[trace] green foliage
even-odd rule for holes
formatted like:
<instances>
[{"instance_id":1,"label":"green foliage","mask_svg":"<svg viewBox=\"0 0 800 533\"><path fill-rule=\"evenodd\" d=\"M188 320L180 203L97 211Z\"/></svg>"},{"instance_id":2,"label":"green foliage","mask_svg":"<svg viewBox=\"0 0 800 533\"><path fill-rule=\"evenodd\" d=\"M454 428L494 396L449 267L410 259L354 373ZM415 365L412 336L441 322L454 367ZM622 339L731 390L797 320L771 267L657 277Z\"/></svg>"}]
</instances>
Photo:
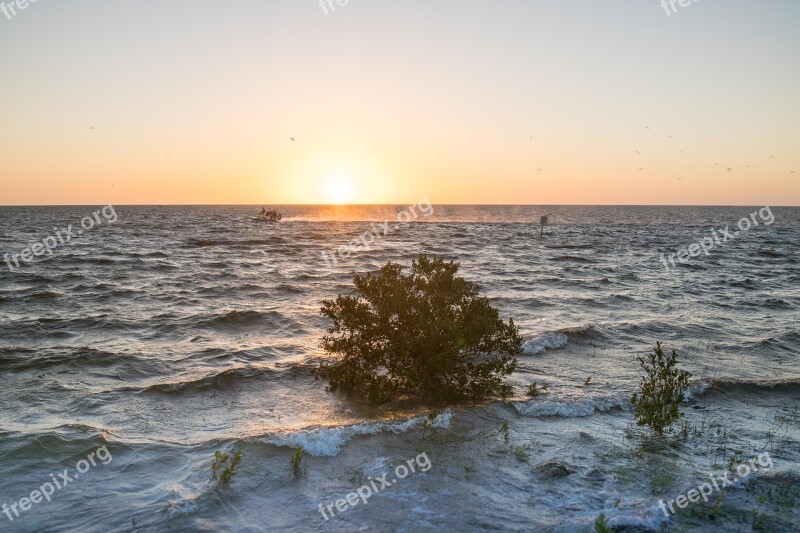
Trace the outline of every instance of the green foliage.
<instances>
[{"instance_id":1,"label":"green foliage","mask_svg":"<svg viewBox=\"0 0 800 533\"><path fill-rule=\"evenodd\" d=\"M594 528L596 533L613 533L612 529L609 525L605 514L601 513L596 519L594 523Z\"/></svg>"},{"instance_id":2,"label":"green foliage","mask_svg":"<svg viewBox=\"0 0 800 533\"><path fill-rule=\"evenodd\" d=\"M293 474L294 477L298 477L301 473L302 469L303 455L303 451L301 447L298 447L294 452L292 456L290 461Z\"/></svg>"},{"instance_id":3,"label":"green foliage","mask_svg":"<svg viewBox=\"0 0 800 533\"><path fill-rule=\"evenodd\" d=\"M334 301L325 301L320 312L334 323L323 340L322 348L335 359L321 366L319 373L328 378L331 391L355 392L373 401L386 401L405 395L438 402L466 401L510 394L510 386L503 383L502 378L516 370L516 355L521 354L523 341L512 319L505 323L486 298L479 296L479 287L456 275L459 264L423 256L412 262L412 273L404 276L401 266L390 262L376 274L355 277L356 296L340 296Z\"/></svg>"},{"instance_id":4,"label":"green foliage","mask_svg":"<svg viewBox=\"0 0 800 533\"><path fill-rule=\"evenodd\" d=\"M530 397L535 397L541 394L548 392L549 388L547 385L542 385L540 388L536 382L535 382L529 385L528 393L526 394Z\"/></svg>"},{"instance_id":5,"label":"green foliage","mask_svg":"<svg viewBox=\"0 0 800 533\"><path fill-rule=\"evenodd\" d=\"M639 357L638 361L645 373L640 386L640 390L632 395L631 402L635 407L635 414L638 426L648 426L657 434L662 434L671 427L673 423L683 416L679 409L679 405L683 401L688 385L690 374L677 368L677 353L674 349L669 357L665 357L659 341L653 352L649 354L648 358Z\"/></svg>"},{"instance_id":6,"label":"green foliage","mask_svg":"<svg viewBox=\"0 0 800 533\"><path fill-rule=\"evenodd\" d=\"M504 438L505 443L509 443L510 438L509 433L509 425L507 420L504 420L503 423L502 430Z\"/></svg>"},{"instance_id":7,"label":"green foliage","mask_svg":"<svg viewBox=\"0 0 800 533\"><path fill-rule=\"evenodd\" d=\"M232 460L228 453L224 454L217 450L212 465L212 478L217 479L219 470L222 469L221 475L219 477L221 483L225 484L229 484L236 472L241 460L242 451L236 451Z\"/></svg>"}]
</instances>

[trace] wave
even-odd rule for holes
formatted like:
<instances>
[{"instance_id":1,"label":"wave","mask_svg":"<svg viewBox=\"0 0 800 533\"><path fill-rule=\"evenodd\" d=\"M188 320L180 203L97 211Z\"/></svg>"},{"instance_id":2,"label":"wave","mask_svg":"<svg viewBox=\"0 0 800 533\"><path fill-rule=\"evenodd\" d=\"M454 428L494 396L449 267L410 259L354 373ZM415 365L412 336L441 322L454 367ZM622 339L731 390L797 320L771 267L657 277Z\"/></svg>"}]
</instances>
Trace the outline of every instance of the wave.
<instances>
[{"instance_id":1,"label":"wave","mask_svg":"<svg viewBox=\"0 0 800 533\"><path fill-rule=\"evenodd\" d=\"M219 372L212 373L197 379L192 379L185 381L153 384L145 387L129 387L122 390L143 393L179 394L189 392L196 392L214 388L222 390L230 388L232 384L251 380L262 381L275 379L279 372L272 368L249 366L229 369Z\"/></svg>"},{"instance_id":2,"label":"wave","mask_svg":"<svg viewBox=\"0 0 800 533\"><path fill-rule=\"evenodd\" d=\"M593 324L586 324L577 326L563 328L557 331L564 334L569 338L576 341L589 340L593 340L606 337L606 335Z\"/></svg>"},{"instance_id":3,"label":"wave","mask_svg":"<svg viewBox=\"0 0 800 533\"><path fill-rule=\"evenodd\" d=\"M187 242L187 246L194 248L201 248L221 246L260 246L277 244L281 244L286 242L284 238L280 237L269 239L232 240L224 239L220 240L214 239L194 239Z\"/></svg>"},{"instance_id":4,"label":"wave","mask_svg":"<svg viewBox=\"0 0 800 533\"><path fill-rule=\"evenodd\" d=\"M630 407L630 398L619 395L600 396L577 398L567 398L551 400L531 400L523 402L517 402L512 405L521 416L540 417L551 416L569 418L592 416L596 412L607 412L613 410L623 410Z\"/></svg>"},{"instance_id":5,"label":"wave","mask_svg":"<svg viewBox=\"0 0 800 533\"><path fill-rule=\"evenodd\" d=\"M579 250L592 249L593 246L590 244L576 244L572 245L568 244L561 245L545 245L545 248L552 249L558 249Z\"/></svg>"},{"instance_id":6,"label":"wave","mask_svg":"<svg viewBox=\"0 0 800 533\"><path fill-rule=\"evenodd\" d=\"M373 435L384 432L397 434L407 432L415 428L423 428L428 421L433 428L445 428L449 427L453 412L448 409L439 414L434 420L430 421L427 416L421 416L401 422L384 422L362 423L340 427L321 428L282 435L263 439L264 443L278 446L295 448L302 447L305 452L313 456L322 457L332 457L338 455L341 451L343 446L353 438L357 436Z\"/></svg>"},{"instance_id":7,"label":"wave","mask_svg":"<svg viewBox=\"0 0 800 533\"><path fill-rule=\"evenodd\" d=\"M535 336L524 343L523 350L525 355L537 355L549 349L553 350L561 348L567 345L568 341L567 335L561 332L549 332Z\"/></svg>"},{"instance_id":8,"label":"wave","mask_svg":"<svg viewBox=\"0 0 800 533\"><path fill-rule=\"evenodd\" d=\"M550 261L559 262L565 262L586 263L594 263L594 261L585 257L568 255L561 255L549 259Z\"/></svg>"},{"instance_id":9,"label":"wave","mask_svg":"<svg viewBox=\"0 0 800 533\"><path fill-rule=\"evenodd\" d=\"M760 379L753 380L747 379L725 378L713 378L703 379L690 385L690 389L689 393L692 397L699 396L716 391L725 392L774 392L778 391L789 392L800 392L800 377L792 377L781 379Z\"/></svg>"}]
</instances>

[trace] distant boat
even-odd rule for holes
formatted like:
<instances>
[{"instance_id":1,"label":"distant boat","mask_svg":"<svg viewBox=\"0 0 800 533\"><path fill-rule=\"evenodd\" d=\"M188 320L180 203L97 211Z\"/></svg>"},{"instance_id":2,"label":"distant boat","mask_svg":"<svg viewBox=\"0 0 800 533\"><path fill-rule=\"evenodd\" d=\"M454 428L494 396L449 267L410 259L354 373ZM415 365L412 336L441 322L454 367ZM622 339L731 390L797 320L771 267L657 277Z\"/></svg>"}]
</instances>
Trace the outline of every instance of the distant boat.
<instances>
[{"instance_id":1,"label":"distant boat","mask_svg":"<svg viewBox=\"0 0 800 533\"><path fill-rule=\"evenodd\" d=\"M273 210L264 210L257 216L252 216L251 219L256 222L271 223L279 223L282 219L282 214L277 211Z\"/></svg>"}]
</instances>

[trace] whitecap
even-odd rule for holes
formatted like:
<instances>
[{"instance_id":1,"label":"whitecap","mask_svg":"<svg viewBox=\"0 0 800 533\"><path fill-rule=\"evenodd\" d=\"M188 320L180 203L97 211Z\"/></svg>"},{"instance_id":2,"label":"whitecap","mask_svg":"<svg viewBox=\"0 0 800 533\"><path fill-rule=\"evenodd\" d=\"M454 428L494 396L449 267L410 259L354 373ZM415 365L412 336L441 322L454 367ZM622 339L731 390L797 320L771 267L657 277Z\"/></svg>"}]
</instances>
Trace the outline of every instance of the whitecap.
<instances>
[{"instance_id":1,"label":"whitecap","mask_svg":"<svg viewBox=\"0 0 800 533\"><path fill-rule=\"evenodd\" d=\"M338 455L344 445L356 436L377 434L382 432L403 433L418 427L423 427L427 420L433 428L445 428L449 426L452 415L452 411L448 410L439 414L434 420L430 421L426 415L401 422L389 422L363 423L347 426L323 428L286 434L265 439L264 443L295 448L300 447L307 453L313 456L324 457L332 457Z\"/></svg>"},{"instance_id":2,"label":"whitecap","mask_svg":"<svg viewBox=\"0 0 800 533\"><path fill-rule=\"evenodd\" d=\"M550 332L538 335L530 339L523 344L524 355L536 355L550 349L560 349L568 343L568 338L566 334L559 332Z\"/></svg>"}]
</instances>

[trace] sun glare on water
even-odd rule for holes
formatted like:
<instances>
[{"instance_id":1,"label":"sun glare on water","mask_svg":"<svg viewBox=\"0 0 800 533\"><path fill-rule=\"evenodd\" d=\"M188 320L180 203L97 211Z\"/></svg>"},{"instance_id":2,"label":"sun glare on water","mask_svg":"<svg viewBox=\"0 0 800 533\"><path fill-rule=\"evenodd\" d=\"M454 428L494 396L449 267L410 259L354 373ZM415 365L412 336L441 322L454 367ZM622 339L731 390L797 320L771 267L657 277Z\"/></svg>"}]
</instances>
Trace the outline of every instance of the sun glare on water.
<instances>
[{"instance_id":1,"label":"sun glare on water","mask_svg":"<svg viewBox=\"0 0 800 533\"><path fill-rule=\"evenodd\" d=\"M343 204L352 203L355 190L353 180L349 175L343 174L333 174L326 177L323 184L324 196L327 202L333 204Z\"/></svg>"}]
</instances>

